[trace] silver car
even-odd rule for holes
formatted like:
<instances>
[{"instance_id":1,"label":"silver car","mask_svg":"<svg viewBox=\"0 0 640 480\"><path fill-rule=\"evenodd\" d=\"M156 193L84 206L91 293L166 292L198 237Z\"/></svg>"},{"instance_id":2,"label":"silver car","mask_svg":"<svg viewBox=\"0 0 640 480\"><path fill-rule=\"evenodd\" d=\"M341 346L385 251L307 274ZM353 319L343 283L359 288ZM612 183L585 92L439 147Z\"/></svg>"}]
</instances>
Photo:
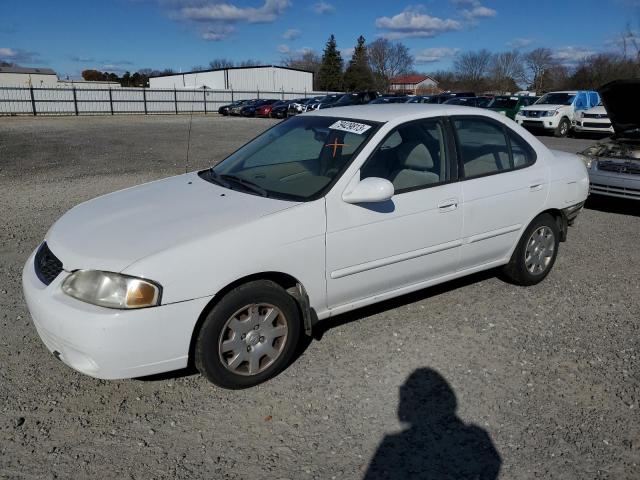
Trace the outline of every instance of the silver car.
<instances>
[{"instance_id":1,"label":"silver car","mask_svg":"<svg viewBox=\"0 0 640 480\"><path fill-rule=\"evenodd\" d=\"M637 102L633 100L637 97L640 86L640 79L630 79L611 82L603 86L599 91L615 132L614 136L588 148L581 153L589 172L590 182L590 193L595 194L622 198L640 200L640 119L636 108Z\"/></svg>"}]
</instances>

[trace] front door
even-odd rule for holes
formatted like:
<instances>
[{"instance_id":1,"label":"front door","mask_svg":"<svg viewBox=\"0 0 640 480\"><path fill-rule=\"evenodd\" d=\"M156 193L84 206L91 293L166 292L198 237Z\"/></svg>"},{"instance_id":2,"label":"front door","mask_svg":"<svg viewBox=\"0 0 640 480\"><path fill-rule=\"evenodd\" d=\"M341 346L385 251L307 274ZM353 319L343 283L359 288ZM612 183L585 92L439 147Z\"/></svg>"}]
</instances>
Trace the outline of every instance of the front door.
<instances>
[{"instance_id":1,"label":"front door","mask_svg":"<svg viewBox=\"0 0 640 480\"><path fill-rule=\"evenodd\" d=\"M447 146L444 124L439 119L427 119L403 124L391 131L356 174L359 178L378 177L390 180L394 184L395 194L388 202L365 204L350 204L343 201L340 194L327 196L327 210L326 269L328 306L332 308L435 278L455 271L458 267L462 228L461 187L457 180L457 167Z\"/></svg>"}]
</instances>

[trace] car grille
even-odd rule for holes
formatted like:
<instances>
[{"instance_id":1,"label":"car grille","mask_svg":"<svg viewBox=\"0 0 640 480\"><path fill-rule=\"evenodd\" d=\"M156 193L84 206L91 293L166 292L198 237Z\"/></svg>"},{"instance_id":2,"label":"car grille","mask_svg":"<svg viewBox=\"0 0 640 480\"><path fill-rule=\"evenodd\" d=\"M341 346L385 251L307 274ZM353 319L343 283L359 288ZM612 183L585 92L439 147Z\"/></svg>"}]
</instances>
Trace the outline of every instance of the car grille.
<instances>
[{"instance_id":1,"label":"car grille","mask_svg":"<svg viewBox=\"0 0 640 480\"><path fill-rule=\"evenodd\" d=\"M540 118L542 113L542 111L532 110L521 110L520 112L522 116L530 118Z\"/></svg>"},{"instance_id":2,"label":"car grille","mask_svg":"<svg viewBox=\"0 0 640 480\"><path fill-rule=\"evenodd\" d=\"M634 162L630 162L622 163L607 161L599 161L597 165L598 170L602 171L606 171L618 173L632 174L636 175L640 175L640 163Z\"/></svg>"},{"instance_id":3,"label":"car grille","mask_svg":"<svg viewBox=\"0 0 640 480\"><path fill-rule=\"evenodd\" d=\"M46 285L48 285L60 274L63 269L62 262L51 252L45 241L40 247L37 252L34 259L34 266L37 277Z\"/></svg>"},{"instance_id":4,"label":"car grille","mask_svg":"<svg viewBox=\"0 0 640 480\"><path fill-rule=\"evenodd\" d=\"M623 198L636 199L640 200L640 189L636 189L627 187L617 187L603 184L591 183L590 186L590 193L607 195L612 196Z\"/></svg>"},{"instance_id":5,"label":"car grille","mask_svg":"<svg viewBox=\"0 0 640 480\"><path fill-rule=\"evenodd\" d=\"M584 113L583 116L583 118L599 119L604 119L608 118L607 114L594 114Z\"/></svg>"},{"instance_id":6,"label":"car grille","mask_svg":"<svg viewBox=\"0 0 640 480\"><path fill-rule=\"evenodd\" d=\"M607 122L608 123L606 123L585 122L582 123L583 127L592 128L599 128L606 129L610 128L611 124Z\"/></svg>"}]
</instances>

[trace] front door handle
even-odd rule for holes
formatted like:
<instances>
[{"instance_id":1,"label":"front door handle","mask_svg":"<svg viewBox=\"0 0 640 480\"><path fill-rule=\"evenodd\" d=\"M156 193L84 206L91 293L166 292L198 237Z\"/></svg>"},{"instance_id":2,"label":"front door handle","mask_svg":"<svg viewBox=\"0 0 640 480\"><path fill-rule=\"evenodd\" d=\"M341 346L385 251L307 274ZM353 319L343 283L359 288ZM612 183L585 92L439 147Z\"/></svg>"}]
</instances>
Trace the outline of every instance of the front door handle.
<instances>
[{"instance_id":1,"label":"front door handle","mask_svg":"<svg viewBox=\"0 0 640 480\"><path fill-rule=\"evenodd\" d=\"M541 179L537 179L532 182L529 187L530 191L539 191L543 188L544 182L545 181Z\"/></svg>"},{"instance_id":2,"label":"front door handle","mask_svg":"<svg viewBox=\"0 0 640 480\"><path fill-rule=\"evenodd\" d=\"M458 200L456 199L447 199L449 200L444 200L439 203L438 206L439 211L442 213L448 212L457 209L458 205Z\"/></svg>"}]
</instances>

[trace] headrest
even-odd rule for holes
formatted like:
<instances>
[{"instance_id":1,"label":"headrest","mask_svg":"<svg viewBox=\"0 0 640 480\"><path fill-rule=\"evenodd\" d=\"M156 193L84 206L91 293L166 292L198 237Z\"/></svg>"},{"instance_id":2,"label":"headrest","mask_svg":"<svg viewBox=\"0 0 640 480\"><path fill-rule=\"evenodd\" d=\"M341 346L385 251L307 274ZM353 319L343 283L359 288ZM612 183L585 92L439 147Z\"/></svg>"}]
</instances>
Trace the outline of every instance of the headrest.
<instances>
[{"instance_id":1,"label":"headrest","mask_svg":"<svg viewBox=\"0 0 640 480\"><path fill-rule=\"evenodd\" d=\"M431 154L425 145L420 142L408 142L400 146L400 152L399 150L400 165L406 168L410 168L420 170L428 170L434 168L434 163Z\"/></svg>"}]
</instances>

